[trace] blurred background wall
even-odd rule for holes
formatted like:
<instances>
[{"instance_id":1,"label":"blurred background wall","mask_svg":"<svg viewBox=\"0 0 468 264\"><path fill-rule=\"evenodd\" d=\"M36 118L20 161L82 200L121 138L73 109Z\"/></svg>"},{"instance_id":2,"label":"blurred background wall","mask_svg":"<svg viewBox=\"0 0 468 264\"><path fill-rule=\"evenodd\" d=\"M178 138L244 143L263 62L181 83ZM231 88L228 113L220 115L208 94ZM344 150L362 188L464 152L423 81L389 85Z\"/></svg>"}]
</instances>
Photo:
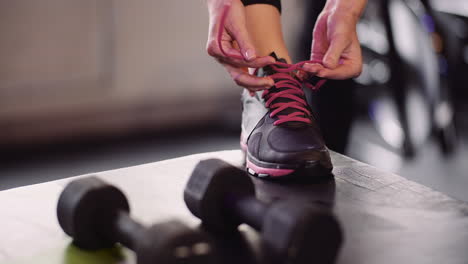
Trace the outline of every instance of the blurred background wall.
<instances>
[{"instance_id":1,"label":"blurred background wall","mask_svg":"<svg viewBox=\"0 0 468 264\"><path fill-rule=\"evenodd\" d=\"M237 87L219 65L205 54L208 19L203 0L186 1L182 0L0 0L0 144L3 166L0 170L0 189L85 173L122 167L205 151L238 148L241 88ZM345 154L445 191L455 196L468 199L463 193L468 185L468 150L466 142L466 118L468 55L468 3L464 0L369 0L369 5L358 27L364 50L364 72L353 86L353 121ZM283 29L287 43L296 61L304 59L304 28L309 19L310 0L285 1L283 5ZM336 98L344 99L338 89ZM340 107L334 100L328 103Z\"/></svg>"},{"instance_id":2,"label":"blurred background wall","mask_svg":"<svg viewBox=\"0 0 468 264\"><path fill-rule=\"evenodd\" d=\"M203 1L163 1L141 0L136 1L98 0L19 0L15 1L0 1L0 128L0 142L24 144L41 141L53 141L59 138L77 137L107 133L120 133L124 131L147 128L155 129L192 123L216 117L221 109L238 107L237 96L240 92L227 77L222 68L217 66L204 52L207 23L207 16Z\"/></svg>"}]
</instances>

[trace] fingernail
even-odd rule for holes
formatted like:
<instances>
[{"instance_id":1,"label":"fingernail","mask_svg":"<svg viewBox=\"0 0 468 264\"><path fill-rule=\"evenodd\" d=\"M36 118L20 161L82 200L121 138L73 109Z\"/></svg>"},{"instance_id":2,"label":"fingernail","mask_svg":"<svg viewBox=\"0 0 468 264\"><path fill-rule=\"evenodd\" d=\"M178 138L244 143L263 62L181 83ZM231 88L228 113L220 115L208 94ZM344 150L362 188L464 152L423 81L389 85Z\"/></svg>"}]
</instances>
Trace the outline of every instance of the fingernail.
<instances>
[{"instance_id":1,"label":"fingernail","mask_svg":"<svg viewBox=\"0 0 468 264\"><path fill-rule=\"evenodd\" d=\"M250 50L245 51L244 56L246 60L251 60L255 59L256 56L254 51L249 49Z\"/></svg>"}]
</instances>

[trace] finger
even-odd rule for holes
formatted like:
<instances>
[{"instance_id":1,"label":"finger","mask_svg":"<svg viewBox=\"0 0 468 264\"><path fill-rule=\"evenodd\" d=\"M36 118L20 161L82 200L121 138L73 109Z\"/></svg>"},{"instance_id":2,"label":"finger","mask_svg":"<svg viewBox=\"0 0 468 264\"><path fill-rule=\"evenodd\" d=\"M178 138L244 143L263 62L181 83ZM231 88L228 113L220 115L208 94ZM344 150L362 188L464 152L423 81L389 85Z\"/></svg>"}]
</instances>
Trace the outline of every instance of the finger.
<instances>
[{"instance_id":1,"label":"finger","mask_svg":"<svg viewBox=\"0 0 468 264\"><path fill-rule=\"evenodd\" d=\"M218 58L225 57L238 58L236 59L244 60L244 58L238 49L235 48L233 44L232 40L229 36L227 39L221 40L221 43L218 43L217 39L212 39L208 41L207 46L207 52L210 56ZM222 51L220 45L218 44L221 44L222 48Z\"/></svg>"},{"instance_id":2,"label":"finger","mask_svg":"<svg viewBox=\"0 0 468 264\"><path fill-rule=\"evenodd\" d=\"M241 51L241 53L243 57L246 61L251 61L255 59L257 57L256 52L249 35L246 28L244 27L240 27L233 30L232 33L233 34L234 38L238 44Z\"/></svg>"},{"instance_id":3,"label":"finger","mask_svg":"<svg viewBox=\"0 0 468 264\"><path fill-rule=\"evenodd\" d=\"M247 30L245 19L245 8L241 5L233 5L230 15L236 14L237 16L235 18L231 17L231 21L237 21L234 23L227 23L226 28L230 34L237 43L243 57L246 61L250 61L254 60L257 56L255 49L249 34Z\"/></svg>"},{"instance_id":4,"label":"finger","mask_svg":"<svg viewBox=\"0 0 468 264\"><path fill-rule=\"evenodd\" d=\"M251 61L246 61L239 50L233 46L233 42L229 41L222 41L221 46L222 44L224 50L226 54L225 54L219 49L219 45L215 42L210 42L210 47L209 51L213 51L208 53L214 57L219 59L221 62L230 64L237 67L241 67L260 68L274 63L275 59L270 56L257 57Z\"/></svg>"},{"instance_id":5,"label":"finger","mask_svg":"<svg viewBox=\"0 0 468 264\"><path fill-rule=\"evenodd\" d=\"M315 64L307 63L303 65L302 69L305 71L309 73L316 74L324 68L322 65L318 64Z\"/></svg>"},{"instance_id":6,"label":"finger","mask_svg":"<svg viewBox=\"0 0 468 264\"><path fill-rule=\"evenodd\" d=\"M313 61L319 62L323 62L324 56L324 54L322 53L320 53L316 51L312 51L310 56L310 60Z\"/></svg>"},{"instance_id":7,"label":"finger","mask_svg":"<svg viewBox=\"0 0 468 264\"><path fill-rule=\"evenodd\" d=\"M359 76L361 72L361 67L357 64L342 64L333 69L323 68L322 70L318 71L316 75L319 77L324 78L330 79L341 80L353 78Z\"/></svg>"},{"instance_id":8,"label":"finger","mask_svg":"<svg viewBox=\"0 0 468 264\"><path fill-rule=\"evenodd\" d=\"M274 85L274 80L268 77L258 77L250 74L242 69L238 68L228 65L224 65L234 81L240 86L241 86L252 89L259 89L257 90L265 89L269 88Z\"/></svg>"},{"instance_id":9,"label":"finger","mask_svg":"<svg viewBox=\"0 0 468 264\"><path fill-rule=\"evenodd\" d=\"M339 61L342 55L346 48L350 45L351 41L351 39L347 37L343 34L338 34L332 37L330 45L323 59L324 66L327 68L334 69L339 65Z\"/></svg>"},{"instance_id":10,"label":"finger","mask_svg":"<svg viewBox=\"0 0 468 264\"><path fill-rule=\"evenodd\" d=\"M206 50L209 55L216 58L223 57L224 55L220 49L218 44L216 40L214 39L212 39L208 41L206 46ZM224 49L227 50L231 50L232 48L232 44L230 48L229 45L230 44L222 44Z\"/></svg>"},{"instance_id":11,"label":"finger","mask_svg":"<svg viewBox=\"0 0 468 264\"><path fill-rule=\"evenodd\" d=\"M250 90L251 91L259 91L271 88L274 84L274 81L267 77L259 77L250 75L246 73L242 73L244 74L237 75L237 77L233 80L235 81L237 85L244 87Z\"/></svg>"},{"instance_id":12,"label":"finger","mask_svg":"<svg viewBox=\"0 0 468 264\"><path fill-rule=\"evenodd\" d=\"M230 66L239 67L260 68L261 68L274 63L275 59L271 56L259 57L250 62L243 60L238 59L236 58L226 57L222 56L224 57L218 57L218 58L222 63L232 65Z\"/></svg>"},{"instance_id":13,"label":"finger","mask_svg":"<svg viewBox=\"0 0 468 264\"><path fill-rule=\"evenodd\" d=\"M328 49L329 46L327 34L327 19L323 18L324 16L325 15L321 14L315 25L313 33L313 39L312 43L310 59L313 60L317 60L322 61L325 53Z\"/></svg>"},{"instance_id":14,"label":"finger","mask_svg":"<svg viewBox=\"0 0 468 264\"><path fill-rule=\"evenodd\" d=\"M223 47L226 54L222 54L227 58L232 58L237 59L243 61L244 61L244 58L242 54L241 55L241 51L231 46L232 47Z\"/></svg>"},{"instance_id":15,"label":"finger","mask_svg":"<svg viewBox=\"0 0 468 264\"><path fill-rule=\"evenodd\" d=\"M220 48L217 41L213 40L212 40L208 42L207 47L207 53L211 56L220 59L226 59L230 58L239 60L244 61L244 58L239 50L234 47L232 42L228 40L225 40L221 41L222 51Z\"/></svg>"}]
</instances>

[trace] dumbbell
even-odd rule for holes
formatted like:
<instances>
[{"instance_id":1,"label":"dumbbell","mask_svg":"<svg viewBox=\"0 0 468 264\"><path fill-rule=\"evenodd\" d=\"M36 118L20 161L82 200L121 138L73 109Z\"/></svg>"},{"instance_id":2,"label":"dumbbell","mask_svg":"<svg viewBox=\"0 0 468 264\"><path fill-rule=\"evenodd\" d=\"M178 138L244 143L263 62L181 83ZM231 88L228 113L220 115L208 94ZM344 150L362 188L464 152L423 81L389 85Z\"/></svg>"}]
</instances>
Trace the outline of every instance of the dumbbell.
<instances>
[{"instance_id":1,"label":"dumbbell","mask_svg":"<svg viewBox=\"0 0 468 264\"><path fill-rule=\"evenodd\" d=\"M113 247L117 242L136 252L137 263L142 264L156 263L171 264L182 263L187 264L216 263L213 244L207 235L199 231L192 230L180 222L172 221L154 225L148 228L133 220L129 214L129 204L124 194L117 188L95 177L80 178L69 183L60 195L57 208L58 221L65 233L72 237L75 245L85 250L94 250Z\"/></svg>"},{"instance_id":2,"label":"dumbbell","mask_svg":"<svg viewBox=\"0 0 468 264\"><path fill-rule=\"evenodd\" d=\"M252 181L244 171L225 162L217 159L208 159L200 162L195 168L186 186L184 193L184 200L189 210L202 221L207 230L218 232L227 232L236 230L240 224L244 223L261 232L265 254L269 254L270 263L334 263L342 241L342 231L338 222L331 212L317 206L289 201L281 201L270 203L262 202L255 197L255 187Z\"/></svg>"}]
</instances>

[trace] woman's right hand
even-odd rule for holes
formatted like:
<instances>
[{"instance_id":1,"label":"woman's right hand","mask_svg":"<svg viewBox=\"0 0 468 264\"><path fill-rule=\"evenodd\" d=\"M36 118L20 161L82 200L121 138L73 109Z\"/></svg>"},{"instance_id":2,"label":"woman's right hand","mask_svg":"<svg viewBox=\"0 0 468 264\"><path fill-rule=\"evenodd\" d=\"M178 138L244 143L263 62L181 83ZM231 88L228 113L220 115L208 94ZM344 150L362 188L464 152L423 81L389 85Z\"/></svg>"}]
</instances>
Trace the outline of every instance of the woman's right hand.
<instances>
[{"instance_id":1,"label":"woman's right hand","mask_svg":"<svg viewBox=\"0 0 468 264\"><path fill-rule=\"evenodd\" d=\"M257 57L255 50L247 30L245 15L245 8L240 0L208 0L209 18L210 18L209 29L209 34L207 44L207 51L209 55L215 58L218 62L222 64L236 83L248 89L251 93L257 91L267 89L274 85L273 79L268 77L259 77L249 74L248 68L260 68L275 62L274 58L270 56L261 57ZM230 6L225 22L224 27L220 28L221 17L227 5ZM219 30L222 30L221 40L221 44L226 55L221 51L218 42L218 36Z\"/></svg>"}]
</instances>

